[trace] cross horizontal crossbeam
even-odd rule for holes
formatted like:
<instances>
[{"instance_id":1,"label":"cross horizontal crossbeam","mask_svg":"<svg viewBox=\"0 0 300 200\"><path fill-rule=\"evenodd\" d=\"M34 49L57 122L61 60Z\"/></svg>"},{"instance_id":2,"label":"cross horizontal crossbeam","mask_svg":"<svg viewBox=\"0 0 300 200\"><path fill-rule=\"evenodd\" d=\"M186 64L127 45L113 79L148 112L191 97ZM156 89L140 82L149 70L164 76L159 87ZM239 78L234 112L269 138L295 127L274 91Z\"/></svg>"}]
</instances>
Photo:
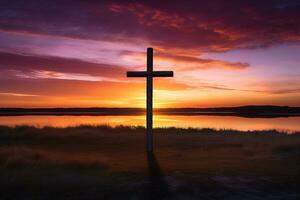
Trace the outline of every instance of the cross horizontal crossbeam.
<instances>
[{"instance_id":1,"label":"cross horizontal crossbeam","mask_svg":"<svg viewBox=\"0 0 300 200\"><path fill-rule=\"evenodd\" d=\"M127 77L149 77L147 76L154 77L172 77L174 76L173 71L154 71L150 72L144 71L128 71L127 73Z\"/></svg>"}]
</instances>

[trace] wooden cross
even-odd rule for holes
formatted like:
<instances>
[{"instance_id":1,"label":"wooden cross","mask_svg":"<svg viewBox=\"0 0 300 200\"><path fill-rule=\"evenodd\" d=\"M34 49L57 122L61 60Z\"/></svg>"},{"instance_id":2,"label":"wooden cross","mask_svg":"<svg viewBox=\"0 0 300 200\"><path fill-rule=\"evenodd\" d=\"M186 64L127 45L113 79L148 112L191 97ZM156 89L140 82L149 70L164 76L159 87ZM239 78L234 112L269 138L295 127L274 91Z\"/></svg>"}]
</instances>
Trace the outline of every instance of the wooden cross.
<instances>
[{"instance_id":1,"label":"wooden cross","mask_svg":"<svg viewBox=\"0 0 300 200\"><path fill-rule=\"evenodd\" d=\"M147 151L149 152L153 152L153 77L173 77L173 71L153 71L153 48L147 48L147 71L128 71L127 73L127 77L146 77L147 79L146 87L147 89L147 96L146 94L147 100L147 107L146 114L147 120L146 118L147 124L146 122L147 134Z\"/></svg>"}]
</instances>

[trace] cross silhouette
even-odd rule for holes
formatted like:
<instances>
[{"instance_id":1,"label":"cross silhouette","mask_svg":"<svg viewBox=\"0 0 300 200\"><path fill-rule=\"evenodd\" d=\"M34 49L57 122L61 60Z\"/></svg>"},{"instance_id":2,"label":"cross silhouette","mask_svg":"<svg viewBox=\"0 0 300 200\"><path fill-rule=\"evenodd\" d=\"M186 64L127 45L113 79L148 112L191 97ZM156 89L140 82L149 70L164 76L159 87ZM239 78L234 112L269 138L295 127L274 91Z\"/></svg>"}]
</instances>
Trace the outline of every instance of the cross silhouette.
<instances>
[{"instance_id":1,"label":"cross silhouette","mask_svg":"<svg viewBox=\"0 0 300 200\"><path fill-rule=\"evenodd\" d=\"M153 71L153 48L147 48L147 71L128 71L127 73L127 77L146 77L147 79L146 85L147 91L147 96L146 94L147 100L147 107L146 114L147 120L146 118L147 124L146 122L147 136L147 151L149 152L153 152L153 77L173 77L173 71Z\"/></svg>"}]
</instances>

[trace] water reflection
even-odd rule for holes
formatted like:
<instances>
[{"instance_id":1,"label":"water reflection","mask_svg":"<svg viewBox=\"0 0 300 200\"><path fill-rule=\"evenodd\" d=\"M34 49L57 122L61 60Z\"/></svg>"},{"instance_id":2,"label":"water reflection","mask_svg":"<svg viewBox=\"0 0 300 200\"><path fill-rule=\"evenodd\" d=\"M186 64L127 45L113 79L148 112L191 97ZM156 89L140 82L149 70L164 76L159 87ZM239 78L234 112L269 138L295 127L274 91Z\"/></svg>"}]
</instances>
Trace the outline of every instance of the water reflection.
<instances>
[{"instance_id":1,"label":"water reflection","mask_svg":"<svg viewBox=\"0 0 300 200\"><path fill-rule=\"evenodd\" d=\"M265 118L248 118L229 116L196 116L156 115L154 118L154 127L169 127L173 126L187 128L185 127L204 128L229 129L244 130L258 130L273 129L282 130L290 132L296 131L300 131L300 117ZM57 127L76 126L81 124L96 125L109 125L113 126L122 125L135 125L145 126L145 116L0 116L0 125L6 125L10 126L21 125L29 125L41 127L44 126L53 126Z\"/></svg>"}]
</instances>

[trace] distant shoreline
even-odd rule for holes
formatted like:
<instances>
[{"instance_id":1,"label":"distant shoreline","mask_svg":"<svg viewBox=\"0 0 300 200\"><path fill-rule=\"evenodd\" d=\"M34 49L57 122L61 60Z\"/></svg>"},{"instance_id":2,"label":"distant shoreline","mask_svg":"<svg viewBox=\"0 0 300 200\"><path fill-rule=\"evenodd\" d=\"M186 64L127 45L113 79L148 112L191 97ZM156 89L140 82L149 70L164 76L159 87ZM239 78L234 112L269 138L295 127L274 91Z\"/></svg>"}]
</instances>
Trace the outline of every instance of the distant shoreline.
<instances>
[{"instance_id":1,"label":"distant shoreline","mask_svg":"<svg viewBox=\"0 0 300 200\"><path fill-rule=\"evenodd\" d=\"M300 107L276 106L242 106L238 107L227 107L205 108L165 108L155 109L154 112L155 114L164 115L201 115L224 116L235 116L253 118L263 118L286 117L293 117L300 116ZM141 108L0 108L0 116L18 116L39 115L43 116L48 115L61 116L65 115L76 116L83 116L81 115L90 116L122 116L122 115L126 116L141 115L145 114L145 109Z\"/></svg>"}]
</instances>

